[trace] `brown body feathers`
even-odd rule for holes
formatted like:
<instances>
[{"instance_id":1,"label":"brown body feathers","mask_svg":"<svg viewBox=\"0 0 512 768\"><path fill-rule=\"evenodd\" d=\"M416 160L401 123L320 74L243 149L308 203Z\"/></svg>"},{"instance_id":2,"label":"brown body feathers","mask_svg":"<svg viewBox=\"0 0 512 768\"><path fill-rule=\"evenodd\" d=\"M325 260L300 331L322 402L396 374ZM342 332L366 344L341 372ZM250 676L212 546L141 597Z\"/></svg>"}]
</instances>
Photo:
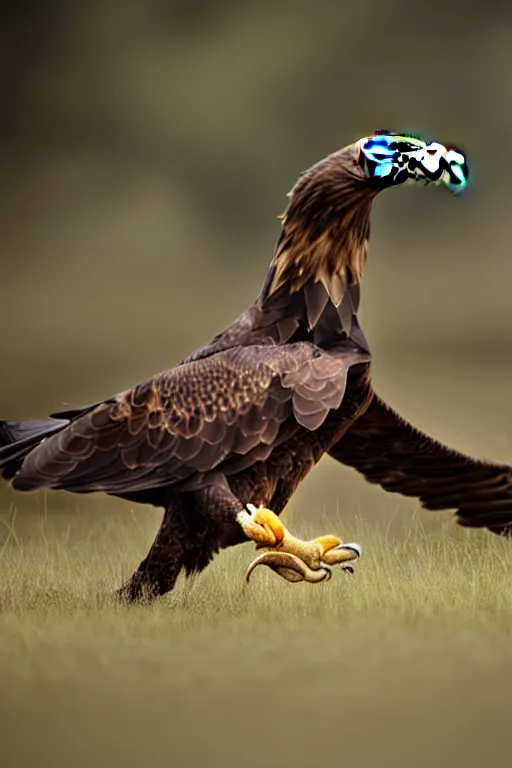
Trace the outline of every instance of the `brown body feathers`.
<instances>
[{"instance_id":1,"label":"brown body feathers","mask_svg":"<svg viewBox=\"0 0 512 768\"><path fill-rule=\"evenodd\" d=\"M19 491L53 488L85 493L99 491L165 507L164 520L152 549L123 591L133 599L147 591L157 595L170 590L182 568L188 573L203 568L218 549L245 540L235 517L245 504L261 504L280 513L303 478L326 452L388 490L418 497L427 508L454 508L462 525L486 526L499 534L512 531L512 478L509 466L481 462L448 449L410 426L376 396L371 387L369 346L358 324L359 286L367 256L370 208L378 189L366 180L358 162L358 148L355 144L314 165L295 185L282 221L282 231L260 297L235 322L181 364L95 406L59 414L47 422L0 422L0 469Z\"/></svg>"}]
</instances>

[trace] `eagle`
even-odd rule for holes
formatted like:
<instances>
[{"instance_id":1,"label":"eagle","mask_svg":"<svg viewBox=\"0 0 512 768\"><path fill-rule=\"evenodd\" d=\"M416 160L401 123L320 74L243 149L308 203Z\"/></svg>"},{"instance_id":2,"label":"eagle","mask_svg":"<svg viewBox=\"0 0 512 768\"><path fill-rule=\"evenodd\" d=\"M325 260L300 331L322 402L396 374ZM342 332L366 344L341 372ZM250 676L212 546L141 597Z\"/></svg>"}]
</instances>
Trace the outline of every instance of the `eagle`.
<instances>
[{"instance_id":1,"label":"eagle","mask_svg":"<svg viewBox=\"0 0 512 768\"><path fill-rule=\"evenodd\" d=\"M305 542L292 535L278 518L300 483L326 453L388 491L415 497L428 509L453 509L462 526L485 527L497 534L512 534L512 466L474 459L439 443L407 422L377 395L372 386L370 348L358 320L361 279L366 265L372 201L381 190L408 182L432 183L458 194L470 180L465 155L457 149L406 134L380 130L329 155L301 175L292 190L267 275L257 300L227 328L176 366L99 403L56 413L44 420L0 421L0 473L18 492L59 489L81 494L99 492L163 508L163 520L147 556L117 593L125 600L150 599L171 591L181 571L188 575L203 570L218 551L251 539L259 551L246 576L264 564L289 581L324 582L336 567L352 572L349 562L360 556L360 547L331 534Z\"/></svg>"}]
</instances>

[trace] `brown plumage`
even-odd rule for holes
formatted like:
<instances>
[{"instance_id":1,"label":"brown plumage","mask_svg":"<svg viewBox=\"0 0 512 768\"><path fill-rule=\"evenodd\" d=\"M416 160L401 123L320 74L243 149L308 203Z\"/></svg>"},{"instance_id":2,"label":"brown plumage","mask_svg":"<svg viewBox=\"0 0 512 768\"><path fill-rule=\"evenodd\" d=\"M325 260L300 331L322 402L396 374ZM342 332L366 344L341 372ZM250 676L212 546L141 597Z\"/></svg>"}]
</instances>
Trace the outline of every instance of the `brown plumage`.
<instances>
[{"instance_id":1,"label":"brown plumage","mask_svg":"<svg viewBox=\"0 0 512 768\"><path fill-rule=\"evenodd\" d=\"M486 526L497 533L510 532L512 524L512 486L509 466L479 462L442 446L406 423L377 397L371 388L369 347L358 323L359 286L366 260L371 201L385 184L371 175L371 168L357 143L330 156L303 174L292 191L274 256L259 299L227 329L179 365L100 404L55 415L47 422L0 423L0 470L17 490L61 489L82 493L97 491L165 507L161 528L147 557L120 593L131 599L168 592L182 569L189 573L204 568L216 551L247 539L238 517L246 504L264 505L279 514L305 475L325 453L354 468L387 490L418 497L428 509L454 508L463 525Z\"/></svg>"},{"instance_id":2,"label":"brown plumage","mask_svg":"<svg viewBox=\"0 0 512 768\"><path fill-rule=\"evenodd\" d=\"M334 153L318 163L302 175L290 193L290 203L282 218L283 229L275 252L268 293L272 294L285 284L290 294L302 290L310 280L322 282L331 300L338 306L342 298L348 281L360 283L367 257L371 203L378 190L361 181L357 148L353 146L342 152Z\"/></svg>"},{"instance_id":3,"label":"brown plumage","mask_svg":"<svg viewBox=\"0 0 512 768\"><path fill-rule=\"evenodd\" d=\"M382 486L385 490L419 498L424 507L431 510L456 509L458 524L471 527L486 527L495 533L511 535L512 531L512 467L507 464L492 463L471 458L438 442L411 425L378 397L374 394L371 404L362 417L356 421L343 438L328 451L332 457L362 473L368 481Z\"/></svg>"}]
</instances>

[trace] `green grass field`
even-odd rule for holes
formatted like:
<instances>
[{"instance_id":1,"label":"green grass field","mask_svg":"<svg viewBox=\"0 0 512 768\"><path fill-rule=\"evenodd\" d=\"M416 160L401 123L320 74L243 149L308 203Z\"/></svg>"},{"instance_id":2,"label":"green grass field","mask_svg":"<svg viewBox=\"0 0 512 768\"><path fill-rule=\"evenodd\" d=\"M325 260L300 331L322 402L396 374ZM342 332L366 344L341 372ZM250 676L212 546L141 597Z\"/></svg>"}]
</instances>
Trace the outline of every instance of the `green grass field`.
<instances>
[{"instance_id":1,"label":"green grass field","mask_svg":"<svg viewBox=\"0 0 512 768\"><path fill-rule=\"evenodd\" d=\"M109 595L144 552L153 532L137 516L127 516L122 523L105 520L90 524L89 535L74 537L40 523L26 543L9 530L0 556L0 763L7 768L26 766L227 766L345 764L364 766L509 766L512 761L509 716L512 681L512 546L488 533L459 530L449 521L426 533L418 517L407 523L401 536L369 523L350 524L350 537L363 543L365 551L355 578L338 571L327 585L288 584L263 567L256 571L249 586L244 586L244 572L254 553L251 544L223 553L199 578L180 583L173 594L151 605L121 606ZM323 516L305 521L293 513L294 531L314 535L329 529ZM347 528L340 519L335 528Z\"/></svg>"}]
</instances>

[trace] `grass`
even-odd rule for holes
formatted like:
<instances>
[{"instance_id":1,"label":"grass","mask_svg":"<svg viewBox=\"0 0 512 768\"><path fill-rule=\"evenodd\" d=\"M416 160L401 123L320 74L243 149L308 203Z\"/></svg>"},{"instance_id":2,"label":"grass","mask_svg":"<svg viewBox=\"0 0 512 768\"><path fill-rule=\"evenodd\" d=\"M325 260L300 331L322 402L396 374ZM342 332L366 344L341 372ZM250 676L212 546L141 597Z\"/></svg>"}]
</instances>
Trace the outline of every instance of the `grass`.
<instances>
[{"instance_id":1,"label":"grass","mask_svg":"<svg viewBox=\"0 0 512 768\"><path fill-rule=\"evenodd\" d=\"M338 571L326 585L288 584L261 567L246 588L242 576L254 552L250 544L222 554L209 569L192 581L179 583L174 593L152 605L121 606L110 595L124 572L137 563L153 532L130 521L119 524L106 521L91 525L87 536L77 538L42 526L28 541L20 541L11 529L0 558L0 762L6 766L189 766L210 765L241 766L356 762L361 766L487 765L510 765L509 726L512 680L512 546L484 532L461 531L449 523L427 534L416 519L400 537L363 522L351 526L350 535L366 548L355 579ZM334 527L321 518L292 526L298 534L317 534Z\"/></svg>"}]
</instances>

